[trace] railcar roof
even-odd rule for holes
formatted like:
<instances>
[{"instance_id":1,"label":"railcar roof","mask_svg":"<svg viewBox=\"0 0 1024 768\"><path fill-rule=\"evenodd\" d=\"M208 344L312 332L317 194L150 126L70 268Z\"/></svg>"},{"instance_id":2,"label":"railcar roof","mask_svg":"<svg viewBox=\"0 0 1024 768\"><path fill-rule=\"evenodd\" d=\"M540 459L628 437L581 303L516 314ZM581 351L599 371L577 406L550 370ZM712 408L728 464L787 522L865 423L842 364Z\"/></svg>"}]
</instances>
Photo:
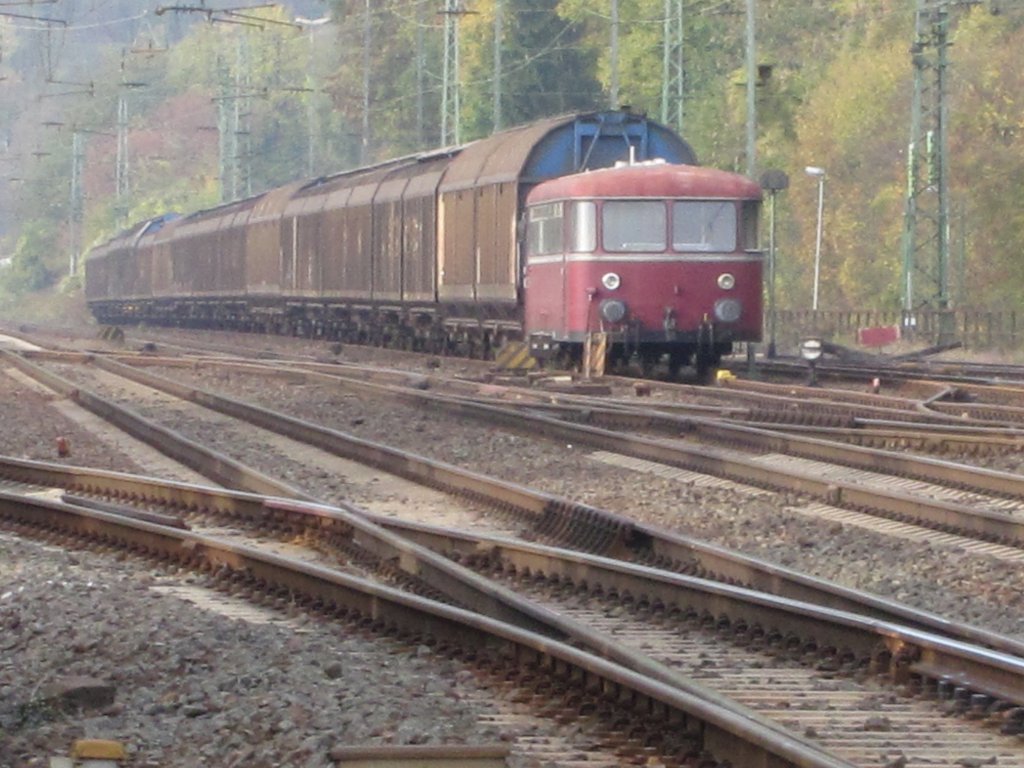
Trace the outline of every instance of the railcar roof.
<instances>
[{"instance_id":1,"label":"railcar roof","mask_svg":"<svg viewBox=\"0 0 1024 768\"><path fill-rule=\"evenodd\" d=\"M182 215L172 212L138 222L120 231L102 243L92 248L86 257L87 259L95 255L101 255L111 248L123 243L133 243L155 227L159 229L166 224L180 219Z\"/></svg>"},{"instance_id":2,"label":"railcar roof","mask_svg":"<svg viewBox=\"0 0 1024 768\"><path fill-rule=\"evenodd\" d=\"M602 197L617 198L642 196L761 199L761 189L757 183L742 175L701 166L663 163L642 163L635 165L603 169L557 178L536 186L529 195L528 202L533 203L564 197Z\"/></svg>"},{"instance_id":3,"label":"railcar roof","mask_svg":"<svg viewBox=\"0 0 1024 768\"><path fill-rule=\"evenodd\" d=\"M574 113L552 117L500 132L467 145L454 157L441 183L440 191L444 192L488 184L512 182L535 183L563 175L577 172L584 168L610 166L615 160L628 158L631 147L649 156L662 155L675 162L696 162L696 155L688 144L669 129L638 114L625 111Z\"/></svg>"},{"instance_id":4,"label":"railcar roof","mask_svg":"<svg viewBox=\"0 0 1024 768\"><path fill-rule=\"evenodd\" d=\"M408 177L408 183L392 185L417 195L451 191L498 183L523 183L527 185L578 172L581 168L606 166L630 153L631 149L647 156L662 155L674 162L697 162L691 147L667 127L625 110L558 115L511 128L467 144L412 154L311 179L300 180L242 199L229 201L185 215L174 224L187 229L248 210L254 220L271 218L297 205L317 205L316 199L335 194L351 195L362 186L361 194L372 199L384 179L400 180ZM105 246L144 231L151 219L112 238ZM383 198L392 199L396 190L386 188Z\"/></svg>"}]
</instances>

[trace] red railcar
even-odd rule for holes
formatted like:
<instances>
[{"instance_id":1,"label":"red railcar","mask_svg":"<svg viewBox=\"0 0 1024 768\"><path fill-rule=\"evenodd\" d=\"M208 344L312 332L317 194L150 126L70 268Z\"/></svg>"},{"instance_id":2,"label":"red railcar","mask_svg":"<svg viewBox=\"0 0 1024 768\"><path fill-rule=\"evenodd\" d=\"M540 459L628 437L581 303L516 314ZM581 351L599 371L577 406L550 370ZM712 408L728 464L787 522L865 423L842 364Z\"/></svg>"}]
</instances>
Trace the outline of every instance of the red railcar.
<instances>
[{"instance_id":1,"label":"red railcar","mask_svg":"<svg viewBox=\"0 0 1024 768\"><path fill-rule=\"evenodd\" d=\"M707 371L737 342L759 340L761 325L761 256L757 242L759 186L741 176L698 167L692 149L669 129L629 112L603 112L547 118L459 147L418 154L295 183L181 218L146 222L94 250L85 264L88 303L101 323L149 322L276 332L483 356L494 355L506 342L532 338L535 350L558 350L576 358L593 332L608 332L612 359L638 354L648 366L665 354L674 369L691 361ZM651 161L608 167L630 156L667 158L668 162Z\"/></svg>"},{"instance_id":2,"label":"red railcar","mask_svg":"<svg viewBox=\"0 0 1024 768\"><path fill-rule=\"evenodd\" d=\"M579 357L584 344L596 333L607 333L610 360L622 359L636 353L647 368L666 354L672 371L692 362L703 373L714 368L735 342L760 341L762 325L762 254L757 237L761 187L744 176L708 168L651 161L565 176L535 186L527 197L524 330L535 356L558 354Z\"/></svg>"}]
</instances>

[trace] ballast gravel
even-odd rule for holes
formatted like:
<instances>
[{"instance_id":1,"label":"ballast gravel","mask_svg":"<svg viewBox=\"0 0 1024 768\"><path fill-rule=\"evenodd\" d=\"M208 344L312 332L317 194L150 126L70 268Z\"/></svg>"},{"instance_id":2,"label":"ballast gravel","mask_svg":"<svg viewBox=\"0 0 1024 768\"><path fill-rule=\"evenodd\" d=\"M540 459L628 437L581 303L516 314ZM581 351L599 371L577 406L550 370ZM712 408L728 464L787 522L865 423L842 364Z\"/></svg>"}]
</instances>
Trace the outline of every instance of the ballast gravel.
<instances>
[{"instance_id":1,"label":"ballast gravel","mask_svg":"<svg viewBox=\"0 0 1024 768\"><path fill-rule=\"evenodd\" d=\"M343 625L302 617L287 619L270 612L234 619L160 589L171 581L166 575L108 555L70 551L0 533L0 767L47 766L51 755L66 755L75 738L117 739L127 747L133 768L183 766L233 766L251 768L278 766L331 766L330 751L337 746L367 743L462 743L468 740L500 741L502 734L479 723L480 707L464 699L474 691L472 674L425 648L410 649L386 640L368 638ZM115 687L115 702L102 708L65 711L46 692L61 681L86 677ZM178 589L189 588L190 577L177 577Z\"/></svg>"},{"instance_id":2,"label":"ballast gravel","mask_svg":"<svg viewBox=\"0 0 1024 768\"><path fill-rule=\"evenodd\" d=\"M69 554L2 535L0 545L0 766L36 766L79 736L127 734L137 765L208 765L213 766L330 765L330 747L344 743L410 743L505 738L481 725L465 691L473 682L429 656L412 657L307 621L299 640L292 625L239 622L151 589L160 578L156 571L140 584L137 564L84 554ZM753 495L637 473L596 461L588 448L546 442L426 411L293 381L210 370L160 370L165 375L357 435L658 524L800 570L1024 639L1024 616L1005 607L1024 603L1024 572L1008 563L954 548L892 538L847 525L816 520L790 511L801 499ZM145 473L132 457L100 444L57 411L54 400L8 376L0 376L0 407L6 455ZM114 709L86 717L48 720L31 702L52 675L78 673L104 677L118 688ZM344 499L346 483L271 455L269 466L307 490ZM267 472L268 455L257 446L234 445L238 458ZM252 348L295 349L295 341L259 338ZM70 458L56 457L55 437L68 436L74 449ZM323 354L323 345L308 345L311 356Z\"/></svg>"},{"instance_id":3,"label":"ballast gravel","mask_svg":"<svg viewBox=\"0 0 1024 768\"><path fill-rule=\"evenodd\" d=\"M210 368L194 370L171 368L153 372L335 429L625 515L848 586L873 592L924 610L1024 640L1024 615L1004 609L1007 604L1024 603L1024 572L1018 564L949 546L897 538L851 525L817 519L794 511L808 501L784 495L756 493L756 489L718 488L636 472L596 460L594 452L586 447L555 443L412 406L355 395L327 386ZM325 483L314 467L299 466L283 457L268 464L262 446L235 443L235 455L268 473L279 466L297 486L326 500L336 500L337 478ZM206 439L225 439L184 420L178 425Z\"/></svg>"}]
</instances>

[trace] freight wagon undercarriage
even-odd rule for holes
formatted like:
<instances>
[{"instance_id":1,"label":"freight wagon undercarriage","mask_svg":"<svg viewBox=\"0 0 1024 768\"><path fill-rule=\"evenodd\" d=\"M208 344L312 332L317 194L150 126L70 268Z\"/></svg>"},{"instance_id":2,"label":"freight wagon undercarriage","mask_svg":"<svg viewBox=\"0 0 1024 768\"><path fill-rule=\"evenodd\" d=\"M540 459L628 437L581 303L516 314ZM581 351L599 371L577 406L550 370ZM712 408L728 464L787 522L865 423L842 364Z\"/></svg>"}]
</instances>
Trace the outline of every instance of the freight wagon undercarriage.
<instances>
[{"instance_id":1,"label":"freight wagon undercarriage","mask_svg":"<svg viewBox=\"0 0 1024 768\"><path fill-rule=\"evenodd\" d=\"M100 323L107 325L139 325L237 331L318 339L491 360L506 343L523 340L521 309L512 304L398 306L365 302L354 303L318 300L277 302L228 297L218 300L158 299L90 302L90 308ZM733 341L727 333L718 337L711 326L695 332L672 332L671 337L642 335L627 330L606 334L606 363L609 370L624 366L635 359L645 375L650 375L663 360L672 378L684 367L693 366L703 379L732 351ZM538 333L529 339L530 354L543 364L559 369L582 369L585 339L556 340Z\"/></svg>"},{"instance_id":2,"label":"freight wagon undercarriage","mask_svg":"<svg viewBox=\"0 0 1024 768\"><path fill-rule=\"evenodd\" d=\"M400 306L367 302L342 302L323 300L264 301L232 298L189 300L183 299L90 302L90 307L99 322L110 325L137 324L274 334L389 347L408 350L488 359L507 342L522 339L521 309L513 304L491 304Z\"/></svg>"}]
</instances>

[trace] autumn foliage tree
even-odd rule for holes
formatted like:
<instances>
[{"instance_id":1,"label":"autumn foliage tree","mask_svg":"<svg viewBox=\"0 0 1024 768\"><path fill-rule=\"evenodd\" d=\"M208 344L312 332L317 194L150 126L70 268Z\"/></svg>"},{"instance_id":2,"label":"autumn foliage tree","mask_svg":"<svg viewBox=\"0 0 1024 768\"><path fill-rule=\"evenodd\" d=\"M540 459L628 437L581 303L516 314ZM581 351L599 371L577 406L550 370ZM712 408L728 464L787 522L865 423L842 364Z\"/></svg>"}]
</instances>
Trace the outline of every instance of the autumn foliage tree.
<instances>
[{"instance_id":1,"label":"autumn foliage tree","mask_svg":"<svg viewBox=\"0 0 1024 768\"><path fill-rule=\"evenodd\" d=\"M22 285L61 274L67 260L72 128L88 128L83 168L86 244L130 221L172 210L188 211L220 202L224 169L244 167L246 181L238 195L439 145L445 0L331 0L323 7L334 23L318 27L294 23L298 5L259 10L269 18L264 25L198 24L174 13L137 23L132 46L101 28L66 38L63 59L40 57L40 35L0 22L1 156L12 155L21 181L0 186L0 231L10 229L3 248L31 267ZM810 164L827 169L821 290L822 306L830 308L897 308L913 71L910 55L916 0L757 0L757 169L778 168L788 172L792 185L778 197L779 304L804 309L810 302L816 216L816 182L802 171ZM461 0L459 17L461 120L463 140L547 115L609 107L616 82L618 104L661 117L664 53L666 0L618 0L618 57L612 56L611 0L500 0L500 38L495 23L499 0ZM952 6L949 93L950 183L954 298L960 306L1023 308L1024 260L1019 255L1024 223L1016 192L1024 180L1024 79L1015 54L1024 42L1024 6L990 1ZM682 4L684 81L682 132L705 164L741 172L746 168L745 6L740 0L687 0ZM124 200L114 199L118 95L128 98L129 190ZM51 88L44 83L48 66L69 81L86 74L96 85L91 95L50 101L33 97ZM144 82L146 87L122 91L124 80ZM233 156L224 139L237 139ZM133 7L121 0L110 11Z\"/></svg>"}]
</instances>

